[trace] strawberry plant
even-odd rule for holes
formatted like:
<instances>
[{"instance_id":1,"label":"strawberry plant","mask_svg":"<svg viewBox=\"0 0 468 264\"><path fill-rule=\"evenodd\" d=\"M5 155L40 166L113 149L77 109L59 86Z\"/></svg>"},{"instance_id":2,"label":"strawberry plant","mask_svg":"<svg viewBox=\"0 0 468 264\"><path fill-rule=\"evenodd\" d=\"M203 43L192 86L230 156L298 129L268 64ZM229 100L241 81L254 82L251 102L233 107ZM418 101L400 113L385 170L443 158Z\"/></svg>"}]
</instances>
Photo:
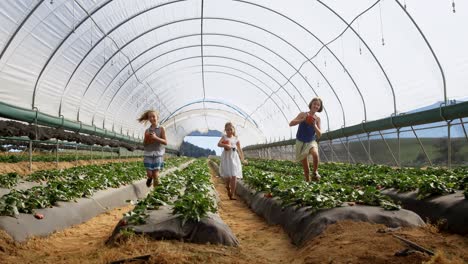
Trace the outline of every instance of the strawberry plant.
<instances>
[{"instance_id":1,"label":"strawberry plant","mask_svg":"<svg viewBox=\"0 0 468 264\"><path fill-rule=\"evenodd\" d=\"M19 180L19 176L16 172L13 172L9 173L0 175L0 187L3 188L11 188L17 185L17 184Z\"/></svg>"}]
</instances>

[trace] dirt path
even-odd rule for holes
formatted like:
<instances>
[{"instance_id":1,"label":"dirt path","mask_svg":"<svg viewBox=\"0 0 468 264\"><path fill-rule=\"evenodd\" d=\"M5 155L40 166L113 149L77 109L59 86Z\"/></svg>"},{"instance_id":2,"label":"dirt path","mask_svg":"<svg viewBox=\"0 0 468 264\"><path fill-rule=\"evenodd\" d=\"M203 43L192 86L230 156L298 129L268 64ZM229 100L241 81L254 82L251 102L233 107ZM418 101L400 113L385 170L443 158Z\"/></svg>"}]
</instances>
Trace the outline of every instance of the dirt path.
<instances>
[{"instance_id":1,"label":"dirt path","mask_svg":"<svg viewBox=\"0 0 468 264\"><path fill-rule=\"evenodd\" d=\"M225 186L221 178L217 177L212 177L214 185L220 196L221 201L218 205L218 213L223 220L232 230L240 242L240 252L248 257L254 263L287 263L299 252L291 242L288 236L280 226L271 226L266 223L264 219L252 212L242 200L229 200Z\"/></svg>"},{"instance_id":2,"label":"dirt path","mask_svg":"<svg viewBox=\"0 0 468 264\"><path fill-rule=\"evenodd\" d=\"M46 238L33 238L22 244L13 242L10 237L0 230L0 264L19 263L107 263L111 261L144 255L152 255L148 263L241 263L254 264L261 263L372 263L421 263L426 260L430 263L468 263L468 237L439 233L433 228L402 229L396 233L427 248L445 254L434 258L418 252L406 257L395 257L394 253L406 247L388 233L378 233L378 229L385 229L384 226L367 223L346 221L331 226L322 234L299 249L292 245L288 237L279 226L268 226L263 219L257 216L240 200L234 201L229 200L220 178L214 177L213 182L220 196L219 213L240 241L240 247L230 247L218 245L184 243L179 241L155 241L142 237L132 237L117 246L109 247L104 244L122 215L132 209L131 205L114 209L98 216L82 224L57 232Z\"/></svg>"}]
</instances>

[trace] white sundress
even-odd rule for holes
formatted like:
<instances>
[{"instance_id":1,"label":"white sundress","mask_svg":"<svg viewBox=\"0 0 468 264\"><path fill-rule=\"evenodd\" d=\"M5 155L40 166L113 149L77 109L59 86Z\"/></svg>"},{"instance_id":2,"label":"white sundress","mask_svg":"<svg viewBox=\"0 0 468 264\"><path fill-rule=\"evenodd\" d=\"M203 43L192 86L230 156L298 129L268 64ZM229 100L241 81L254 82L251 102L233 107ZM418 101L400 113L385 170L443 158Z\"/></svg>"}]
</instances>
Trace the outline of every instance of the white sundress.
<instances>
[{"instance_id":1,"label":"white sundress","mask_svg":"<svg viewBox=\"0 0 468 264\"><path fill-rule=\"evenodd\" d=\"M237 150L232 150L233 148L237 149L237 145L238 139L234 136L230 138L224 135L222 140L228 140L231 146L231 150L223 150L221 155L220 172L221 177L231 176L235 176L238 178L242 178L242 167L239 155Z\"/></svg>"}]
</instances>

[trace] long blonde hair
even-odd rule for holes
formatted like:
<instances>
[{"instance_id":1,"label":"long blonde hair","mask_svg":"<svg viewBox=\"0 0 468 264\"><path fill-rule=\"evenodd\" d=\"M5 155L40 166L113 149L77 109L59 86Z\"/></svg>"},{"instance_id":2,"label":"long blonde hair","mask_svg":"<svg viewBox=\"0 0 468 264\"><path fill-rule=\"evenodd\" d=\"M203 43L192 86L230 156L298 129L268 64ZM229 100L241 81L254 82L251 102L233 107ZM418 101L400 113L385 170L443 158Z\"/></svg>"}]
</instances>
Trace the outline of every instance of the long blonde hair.
<instances>
[{"instance_id":1,"label":"long blonde hair","mask_svg":"<svg viewBox=\"0 0 468 264\"><path fill-rule=\"evenodd\" d=\"M138 122L145 124L149 121L149 115L150 113L154 113L159 121L159 114L156 110L150 109L151 110L147 110L141 114L141 115L138 119L137 118Z\"/></svg>"},{"instance_id":2,"label":"long blonde hair","mask_svg":"<svg viewBox=\"0 0 468 264\"><path fill-rule=\"evenodd\" d=\"M234 125L233 126L232 122L227 122L225 125L224 129L226 132L226 130L229 126L232 130L233 134L233 136L236 136L236 132L234 131L236 131Z\"/></svg>"}]
</instances>

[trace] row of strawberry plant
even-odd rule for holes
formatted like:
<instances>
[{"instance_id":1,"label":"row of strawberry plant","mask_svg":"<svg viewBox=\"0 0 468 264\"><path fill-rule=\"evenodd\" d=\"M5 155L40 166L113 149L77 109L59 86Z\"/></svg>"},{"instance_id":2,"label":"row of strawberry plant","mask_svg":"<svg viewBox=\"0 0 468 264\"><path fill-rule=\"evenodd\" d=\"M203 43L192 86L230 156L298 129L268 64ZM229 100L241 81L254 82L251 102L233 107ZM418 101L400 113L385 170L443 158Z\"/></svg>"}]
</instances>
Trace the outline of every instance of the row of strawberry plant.
<instances>
[{"instance_id":1,"label":"row of strawberry plant","mask_svg":"<svg viewBox=\"0 0 468 264\"><path fill-rule=\"evenodd\" d=\"M320 166L320 172L322 176L322 181L333 183L344 184L358 187L375 186L379 189L382 188L394 188L402 192L417 190L420 199L434 195L439 195L452 193L456 190L465 190L465 196L467 196L468 190L468 167L459 167L451 170L440 168L428 168L424 169L412 168L392 168L388 166L382 165L348 164L334 163L322 163ZM278 172L289 175L303 175L302 167L299 163L295 163L290 161L256 160L251 160L250 165L265 170Z\"/></svg>"},{"instance_id":2,"label":"row of strawberry plant","mask_svg":"<svg viewBox=\"0 0 468 264\"><path fill-rule=\"evenodd\" d=\"M312 209L317 209L332 208L340 206L346 202L355 202L361 204L376 206L380 206L388 210L397 210L401 207L396 204L387 196L380 193L378 189L373 186L368 186L364 188L358 189L348 185L323 181L319 183L314 182L310 183L304 181L302 176L286 176L282 173L277 173L256 168L251 165L247 165L243 170L244 182L256 191L265 192L266 197L279 197L284 206L292 206L309 207Z\"/></svg>"},{"instance_id":3,"label":"row of strawberry plant","mask_svg":"<svg viewBox=\"0 0 468 264\"><path fill-rule=\"evenodd\" d=\"M16 216L20 213L33 213L35 209L50 207L54 206L59 201L71 201L83 197L90 197L95 191L106 189L110 187L116 188L144 178L146 174L145 169L140 162L131 162L127 163L114 163L108 164L77 167L64 170L41 171L41 178L32 177L35 179L44 179L48 180L46 186L36 186L26 190L13 190L0 198L0 215ZM178 163L177 158L167 160L167 167L171 167Z\"/></svg>"},{"instance_id":4,"label":"row of strawberry plant","mask_svg":"<svg viewBox=\"0 0 468 264\"><path fill-rule=\"evenodd\" d=\"M206 159L198 159L186 168L167 175L160 180L160 184L143 199L139 200L133 210L125 215L129 224L137 225L144 224L145 220L148 216L148 210L157 210L160 206L167 205L171 205L173 209L173 214L179 215L182 219L183 224L187 221L191 221L198 222L210 212L215 213L217 209L214 198L210 193L211 186L209 169L206 164Z\"/></svg>"}]
</instances>

